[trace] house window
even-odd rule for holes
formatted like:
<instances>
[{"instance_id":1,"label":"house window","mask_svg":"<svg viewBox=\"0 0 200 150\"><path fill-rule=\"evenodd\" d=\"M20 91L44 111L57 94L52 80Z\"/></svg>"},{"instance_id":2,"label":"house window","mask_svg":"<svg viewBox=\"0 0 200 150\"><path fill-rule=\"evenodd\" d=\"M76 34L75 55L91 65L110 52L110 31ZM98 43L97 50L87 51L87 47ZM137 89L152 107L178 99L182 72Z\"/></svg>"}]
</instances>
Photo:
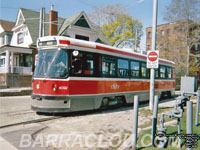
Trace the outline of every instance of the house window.
<instances>
[{"instance_id":1,"label":"house window","mask_svg":"<svg viewBox=\"0 0 200 150\"><path fill-rule=\"evenodd\" d=\"M18 33L17 38L17 43L20 44L24 42L24 37L23 33Z\"/></svg>"},{"instance_id":2,"label":"house window","mask_svg":"<svg viewBox=\"0 0 200 150\"><path fill-rule=\"evenodd\" d=\"M5 58L1 58L3 59L0 59L0 67L4 67L5 65Z\"/></svg>"},{"instance_id":3,"label":"house window","mask_svg":"<svg viewBox=\"0 0 200 150\"><path fill-rule=\"evenodd\" d=\"M164 48L163 44L160 44L160 50Z\"/></svg>"},{"instance_id":4,"label":"house window","mask_svg":"<svg viewBox=\"0 0 200 150\"><path fill-rule=\"evenodd\" d=\"M167 29L167 34L169 37L170 33L170 29Z\"/></svg>"},{"instance_id":5,"label":"house window","mask_svg":"<svg viewBox=\"0 0 200 150\"><path fill-rule=\"evenodd\" d=\"M195 50L198 51L199 49L199 45L197 44L195 44Z\"/></svg>"},{"instance_id":6,"label":"house window","mask_svg":"<svg viewBox=\"0 0 200 150\"><path fill-rule=\"evenodd\" d=\"M149 45L147 45L147 50L150 50L151 46Z\"/></svg>"},{"instance_id":7,"label":"house window","mask_svg":"<svg viewBox=\"0 0 200 150\"><path fill-rule=\"evenodd\" d=\"M162 30L160 32L162 37L163 35L164 37L164 30Z\"/></svg>"},{"instance_id":8,"label":"house window","mask_svg":"<svg viewBox=\"0 0 200 150\"><path fill-rule=\"evenodd\" d=\"M89 37L80 35L75 35L75 38L78 39L82 40L89 41Z\"/></svg>"},{"instance_id":9,"label":"house window","mask_svg":"<svg viewBox=\"0 0 200 150\"><path fill-rule=\"evenodd\" d=\"M196 66L199 62L199 58L197 57L196 56L195 60Z\"/></svg>"},{"instance_id":10,"label":"house window","mask_svg":"<svg viewBox=\"0 0 200 150\"><path fill-rule=\"evenodd\" d=\"M148 32L148 36L147 34L148 38L151 38L151 32Z\"/></svg>"},{"instance_id":11,"label":"house window","mask_svg":"<svg viewBox=\"0 0 200 150\"><path fill-rule=\"evenodd\" d=\"M177 27L174 27L174 33L178 32L177 31Z\"/></svg>"},{"instance_id":12,"label":"house window","mask_svg":"<svg viewBox=\"0 0 200 150\"><path fill-rule=\"evenodd\" d=\"M180 32L184 32L185 31L184 26L181 26L180 28Z\"/></svg>"},{"instance_id":13,"label":"house window","mask_svg":"<svg viewBox=\"0 0 200 150\"><path fill-rule=\"evenodd\" d=\"M184 47L185 42L183 41L181 41L181 46Z\"/></svg>"},{"instance_id":14,"label":"house window","mask_svg":"<svg viewBox=\"0 0 200 150\"><path fill-rule=\"evenodd\" d=\"M3 44L3 39L4 41L3 37L0 37L0 46L4 45Z\"/></svg>"}]
</instances>

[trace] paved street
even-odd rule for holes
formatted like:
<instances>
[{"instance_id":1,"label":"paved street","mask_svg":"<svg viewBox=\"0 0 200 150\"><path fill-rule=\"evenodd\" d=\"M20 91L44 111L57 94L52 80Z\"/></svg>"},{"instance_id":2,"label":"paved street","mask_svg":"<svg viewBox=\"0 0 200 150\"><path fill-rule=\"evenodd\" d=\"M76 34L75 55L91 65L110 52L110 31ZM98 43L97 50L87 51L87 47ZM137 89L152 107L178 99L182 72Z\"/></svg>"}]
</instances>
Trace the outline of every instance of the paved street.
<instances>
[{"instance_id":1,"label":"paved street","mask_svg":"<svg viewBox=\"0 0 200 150\"><path fill-rule=\"evenodd\" d=\"M4 148L6 142L10 147L14 147L13 146L19 150L50 150L54 149L58 150L75 150L79 149L84 150L88 150L89 145L91 149L96 149L100 148L104 149L108 149L112 146L112 142L116 140L115 138L124 138L120 141L116 142L120 144L125 140L130 136L132 131L133 115L133 107L122 107L120 108L95 112L91 113L83 113L60 118L43 122L34 123L28 124L16 125L0 129L0 149ZM51 116L39 116L34 112L30 109L31 101L30 96L19 96L15 97L0 97L1 107L0 112L1 122L1 126L37 119L48 117ZM140 105L139 115L138 119L139 133L146 125L151 126L152 115L148 108L148 104L143 104L145 105ZM174 99L172 99L163 101L159 104L159 108L170 109L174 106ZM56 139L50 144L52 136Z\"/></svg>"},{"instance_id":2,"label":"paved street","mask_svg":"<svg viewBox=\"0 0 200 150\"><path fill-rule=\"evenodd\" d=\"M31 97L29 96L16 96L14 97L0 97L0 127L3 126L11 124L16 124L22 122L29 121L37 119L46 118L50 116L42 116L38 115L33 111L31 109Z\"/></svg>"}]
</instances>

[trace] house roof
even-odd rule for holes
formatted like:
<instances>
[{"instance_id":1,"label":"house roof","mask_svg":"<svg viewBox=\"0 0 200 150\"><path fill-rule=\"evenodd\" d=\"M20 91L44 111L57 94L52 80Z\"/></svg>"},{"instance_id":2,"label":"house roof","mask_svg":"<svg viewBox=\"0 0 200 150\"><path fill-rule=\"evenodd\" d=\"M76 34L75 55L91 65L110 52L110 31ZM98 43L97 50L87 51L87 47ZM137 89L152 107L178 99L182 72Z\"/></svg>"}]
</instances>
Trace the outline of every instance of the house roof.
<instances>
[{"instance_id":1,"label":"house roof","mask_svg":"<svg viewBox=\"0 0 200 150\"><path fill-rule=\"evenodd\" d=\"M81 16L86 15L83 11L81 12L76 14L68 18L66 18L61 26L59 31L58 34L59 35L65 35L64 31L70 26L75 24L80 18ZM102 41L102 43L110 45L109 40L108 40L103 32L100 27L95 25L96 24L89 23L92 31L96 32L98 37L98 40Z\"/></svg>"},{"instance_id":2,"label":"house roof","mask_svg":"<svg viewBox=\"0 0 200 150\"><path fill-rule=\"evenodd\" d=\"M73 24L76 19L81 15L81 12L76 14L75 15L65 19L63 23L60 28L59 33L58 31L58 35L61 35L69 26Z\"/></svg>"},{"instance_id":3,"label":"house roof","mask_svg":"<svg viewBox=\"0 0 200 150\"><path fill-rule=\"evenodd\" d=\"M26 24L28 28L31 35L33 41L33 45L36 45L36 42L39 35L39 21L40 13L36 11L30 10L31 9L20 8L20 9L25 20L21 21L19 19L17 26L18 26L23 23L24 24ZM58 26L58 35L63 35L63 32L71 25L77 22L79 19L83 14L87 17L84 12L79 12L81 13L75 14L75 15L65 19L63 18L58 17L58 24L61 24L60 29ZM91 30L97 33L98 39L98 41L102 41L102 43L110 45L109 41L104 34L100 27L98 27L95 25L91 23L89 23ZM45 36L48 35L49 35L49 24L47 23L45 25ZM49 21L49 14L45 14L45 22L50 22Z\"/></svg>"},{"instance_id":4,"label":"house roof","mask_svg":"<svg viewBox=\"0 0 200 150\"><path fill-rule=\"evenodd\" d=\"M15 24L15 22L8 21L4 20L0 20L0 23L1 25L4 30L4 31L9 32L11 31Z\"/></svg>"},{"instance_id":5,"label":"house roof","mask_svg":"<svg viewBox=\"0 0 200 150\"><path fill-rule=\"evenodd\" d=\"M37 38L39 37L39 21L40 13L35 11L23 8L21 8L21 10L25 20L23 23L27 25L28 28L31 35L33 41L33 45L36 45ZM49 35L49 24L47 23L45 25L45 33L44 31L45 36L48 35ZM50 22L49 21L49 14L45 14L45 22ZM61 24L64 20L63 18L58 17L58 24Z\"/></svg>"},{"instance_id":6,"label":"house roof","mask_svg":"<svg viewBox=\"0 0 200 150\"><path fill-rule=\"evenodd\" d=\"M102 28L94 24L92 24L93 29L98 35L100 41L101 41L105 44L111 45L109 41L109 38L108 40L104 33L102 29L100 29Z\"/></svg>"}]
</instances>

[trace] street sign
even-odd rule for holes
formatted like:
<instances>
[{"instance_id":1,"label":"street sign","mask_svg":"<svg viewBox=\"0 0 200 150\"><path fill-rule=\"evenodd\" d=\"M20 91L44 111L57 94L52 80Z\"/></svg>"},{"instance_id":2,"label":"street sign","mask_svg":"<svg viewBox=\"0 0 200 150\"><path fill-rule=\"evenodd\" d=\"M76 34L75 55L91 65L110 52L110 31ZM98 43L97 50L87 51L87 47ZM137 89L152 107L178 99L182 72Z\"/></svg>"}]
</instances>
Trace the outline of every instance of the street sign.
<instances>
[{"instance_id":1,"label":"street sign","mask_svg":"<svg viewBox=\"0 0 200 150\"><path fill-rule=\"evenodd\" d=\"M157 51L148 51L147 54L147 68L158 68L158 66L159 52Z\"/></svg>"}]
</instances>

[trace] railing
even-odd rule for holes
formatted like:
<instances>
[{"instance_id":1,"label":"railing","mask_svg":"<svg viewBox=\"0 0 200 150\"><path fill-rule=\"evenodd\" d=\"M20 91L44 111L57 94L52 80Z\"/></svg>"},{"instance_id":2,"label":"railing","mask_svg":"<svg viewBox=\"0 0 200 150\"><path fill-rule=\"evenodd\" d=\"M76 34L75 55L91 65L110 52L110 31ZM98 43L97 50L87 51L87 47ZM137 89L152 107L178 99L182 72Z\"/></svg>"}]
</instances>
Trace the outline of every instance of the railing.
<instances>
[{"instance_id":1,"label":"railing","mask_svg":"<svg viewBox=\"0 0 200 150\"><path fill-rule=\"evenodd\" d=\"M0 74L3 73L7 73L6 67L0 67Z\"/></svg>"},{"instance_id":2,"label":"railing","mask_svg":"<svg viewBox=\"0 0 200 150\"><path fill-rule=\"evenodd\" d=\"M9 67L9 69L8 71L6 67L0 67L0 73L15 73L28 75L32 75L32 67L26 67L17 66L13 66Z\"/></svg>"}]
</instances>

